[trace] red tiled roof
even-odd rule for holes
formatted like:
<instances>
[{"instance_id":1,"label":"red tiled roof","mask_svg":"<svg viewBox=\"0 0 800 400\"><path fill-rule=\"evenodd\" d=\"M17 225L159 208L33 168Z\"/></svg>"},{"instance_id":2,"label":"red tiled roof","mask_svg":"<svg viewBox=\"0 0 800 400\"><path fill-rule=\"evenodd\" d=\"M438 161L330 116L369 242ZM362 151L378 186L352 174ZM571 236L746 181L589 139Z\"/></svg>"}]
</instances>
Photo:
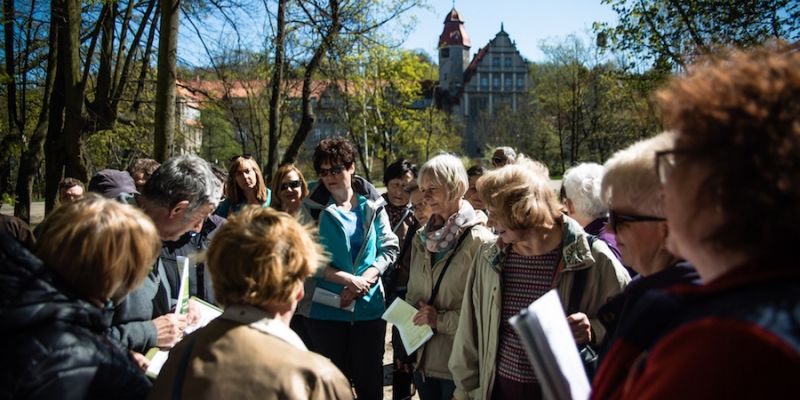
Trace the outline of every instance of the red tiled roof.
<instances>
[{"instance_id":1,"label":"red tiled roof","mask_svg":"<svg viewBox=\"0 0 800 400\"><path fill-rule=\"evenodd\" d=\"M463 19L455 8L453 8L445 19L444 22L444 28L439 40L439 47L454 45L470 47L471 43L469 36L464 26L464 21Z\"/></svg>"}]
</instances>

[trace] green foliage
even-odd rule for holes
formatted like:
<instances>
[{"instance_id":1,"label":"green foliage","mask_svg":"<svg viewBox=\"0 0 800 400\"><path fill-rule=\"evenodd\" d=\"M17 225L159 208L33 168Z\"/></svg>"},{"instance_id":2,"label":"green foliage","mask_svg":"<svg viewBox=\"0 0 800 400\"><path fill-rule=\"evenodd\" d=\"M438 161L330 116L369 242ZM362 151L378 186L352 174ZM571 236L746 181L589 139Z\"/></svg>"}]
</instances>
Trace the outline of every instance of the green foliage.
<instances>
[{"instance_id":1,"label":"green foliage","mask_svg":"<svg viewBox=\"0 0 800 400\"><path fill-rule=\"evenodd\" d=\"M603 4L610 4L619 17L617 25L595 24L594 29L610 48L624 53L631 57L629 67L642 61L649 65L666 60L672 65L686 67L697 55L710 53L717 45L754 46L770 39L781 39L791 42L800 39L800 3L793 0L743 0L737 1L691 0L672 1L662 0L641 1L635 0L603 0Z\"/></svg>"}]
</instances>

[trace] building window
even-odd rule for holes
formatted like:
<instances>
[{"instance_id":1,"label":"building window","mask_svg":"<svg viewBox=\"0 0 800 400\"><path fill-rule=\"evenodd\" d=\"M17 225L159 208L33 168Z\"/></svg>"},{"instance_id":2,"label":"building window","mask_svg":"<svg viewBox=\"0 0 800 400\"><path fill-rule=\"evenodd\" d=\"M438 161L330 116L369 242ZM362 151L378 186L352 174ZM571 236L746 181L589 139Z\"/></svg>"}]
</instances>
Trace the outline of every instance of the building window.
<instances>
[{"instance_id":1,"label":"building window","mask_svg":"<svg viewBox=\"0 0 800 400\"><path fill-rule=\"evenodd\" d=\"M519 75L518 77L517 75L517 83L516 85L518 89L520 89L524 88L525 84L525 80L523 75Z\"/></svg>"},{"instance_id":2,"label":"building window","mask_svg":"<svg viewBox=\"0 0 800 400\"><path fill-rule=\"evenodd\" d=\"M489 85L488 81L488 77L486 77L484 76L480 78L480 87L483 89L487 89Z\"/></svg>"},{"instance_id":3,"label":"building window","mask_svg":"<svg viewBox=\"0 0 800 400\"><path fill-rule=\"evenodd\" d=\"M504 89L510 91L513 89L512 78L511 76L506 76L504 80Z\"/></svg>"},{"instance_id":4,"label":"building window","mask_svg":"<svg viewBox=\"0 0 800 400\"><path fill-rule=\"evenodd\" d=\"M498 57L493 57L492 62L492 66L495 67L500 67L500 58Z\"/></svg>"},{"instance_id":5,"label":"building window","mask_svg":"<svg viewBox=\"0 0 800 400\"><path fill-rule=\"evenodd\" d=\"M510 68L512 65L511 57L505 57L505 66L506 68Z\"/></svg>"},{"instance_id":6,"label":"building window","mask_svg":"<svg viewBox=\"0 0 800 400\"><path fill-rule=\"evenodd\" d=\"M500 78L498 77L493 77L492 84L492 88L495 90L499 90L500 88Z\"/></svg>"},{"instance_id":7,"label":"building window","mask_svg":"<svg viewBox=\"0 0 800 400\"><path fill-rule=\"evenodd\" d=\"M440 51L440 57L443 58L448 58L449 56L449 48L442 48Z\"/></svg>"}]
</instances>

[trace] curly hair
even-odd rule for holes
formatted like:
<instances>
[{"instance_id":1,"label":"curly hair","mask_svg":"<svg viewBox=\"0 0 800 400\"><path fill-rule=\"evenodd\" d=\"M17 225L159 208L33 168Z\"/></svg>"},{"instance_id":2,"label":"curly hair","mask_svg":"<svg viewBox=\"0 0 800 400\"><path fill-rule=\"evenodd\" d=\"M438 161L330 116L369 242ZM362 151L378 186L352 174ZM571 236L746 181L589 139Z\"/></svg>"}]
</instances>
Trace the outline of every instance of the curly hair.
<instances>
[{"instance_id":1,"label":"curly hair","mask_svg":"<svg viewBox=\"0 0 800 400\"><path fill-rule=\"evenodd\" d=\"M294 217L271 208L262 208L251 205L232 215L215 236L207 253L207 262L218 301L225 307L236 305L251 305L261 308L284 307L290 303L306 278L316 271L327 261L322 248L312 236L309 229L300 224Z\"/></svg>"},{"instance_id":2,"label":"curly hair","mask_svg":"<svg viewBox=\"0 0 800 400\"><path fill-rule=\"evenodd\" d=\"M328 138L321 140L314 150L313 163L315 171L319 171L323 163L327 163L333 166L337 164L342 164L348 168L353 165L355 158L355 153L353 147L347 139L340 137Z\"/></svg>"},{"instance_id":3,"label":"curly hair","mask_svg":"<svg viewBox=\"0 0 800 400\"><path fill-rule=\"evenodd\" d=\"M657 94L666 128L676 130L676 154L680 155L679 162L704 165L711 172L702 192L696 200L714 206L726 216L725 221L705 239L710 243L725 248L737 248L757 256L773 253L778 248L793 246L800 235L800 186L800 110L800 51L780 43L773 43L755 49L726 51L720 56L709 58L691 68L686 76L675 78Z\"/></svg>"}]
</instances>

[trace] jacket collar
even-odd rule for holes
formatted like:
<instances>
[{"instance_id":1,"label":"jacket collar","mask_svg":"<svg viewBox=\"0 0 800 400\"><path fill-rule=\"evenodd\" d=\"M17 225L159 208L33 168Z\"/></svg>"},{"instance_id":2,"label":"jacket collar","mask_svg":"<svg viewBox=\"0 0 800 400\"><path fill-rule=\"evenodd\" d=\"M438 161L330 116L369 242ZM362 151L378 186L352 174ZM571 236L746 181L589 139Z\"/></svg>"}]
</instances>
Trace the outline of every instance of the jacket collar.
<instances>
[{"instance_id":1,"label":"jacket collar","mask_svg":"<svg viewBox=\"0 0 800 400\"><path fill-rule=\"evenodd\" d=\"M247 325L253 329L280 339L301 350L307 350L306 346L297 334L288 326L283 322L274 318L274 315L268 313L256 307L247 305L228 306L224 311L221 318Z\"/></svg>"},{"instance_id":2,"label":"jacket collar","mask_svg":"<svg viewBox=\"0 0 800 400\"><path fill-rule=\"evenodd\" d=\"M577 221L567 216L563 216L562 229L562 239L561 243L562 251L562 259L564 263L564 270L577 270L589 267L594 261L591 251L588 236L583 230ZM508 251L508 247L502 249L496 244L492 244L484 253L484 258L495 271L501 271L503 262Z\"/></svg>"}]
</instances>

